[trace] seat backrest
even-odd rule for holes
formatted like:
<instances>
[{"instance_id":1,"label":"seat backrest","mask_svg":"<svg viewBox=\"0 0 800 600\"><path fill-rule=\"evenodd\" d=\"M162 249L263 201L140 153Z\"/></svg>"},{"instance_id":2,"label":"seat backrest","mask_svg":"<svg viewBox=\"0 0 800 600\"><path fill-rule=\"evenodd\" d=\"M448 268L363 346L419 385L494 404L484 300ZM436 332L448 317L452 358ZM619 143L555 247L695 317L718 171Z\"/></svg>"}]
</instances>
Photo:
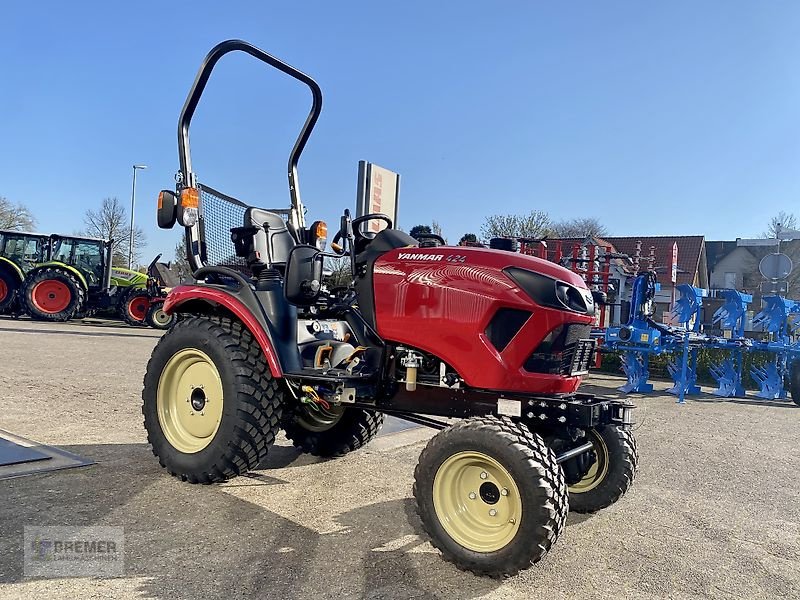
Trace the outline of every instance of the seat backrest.
<instances>
[{"instance_id":1,"label":"seat backrest","mask_svg":"<svg viewBox=\"0 0 800 600\"><path fill-rule=\"evenodd\" d=\"M296 243L285 222L281 216L273 212L261 208L250 207L245 212L243 226L259 228L254 237L254 249L265 263L275 266L285 266L290 252Z\"/></svg>"}]
</instances>

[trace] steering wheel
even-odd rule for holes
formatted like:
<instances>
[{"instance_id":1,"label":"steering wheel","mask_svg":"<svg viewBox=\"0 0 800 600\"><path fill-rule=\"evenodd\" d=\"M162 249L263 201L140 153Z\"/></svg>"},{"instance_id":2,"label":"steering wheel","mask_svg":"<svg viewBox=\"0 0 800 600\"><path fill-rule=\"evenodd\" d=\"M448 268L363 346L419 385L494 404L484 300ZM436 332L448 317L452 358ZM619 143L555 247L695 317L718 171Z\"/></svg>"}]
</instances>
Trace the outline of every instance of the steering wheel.
<instances>
[{"instance_id":1,"label":"steering wheel","mask_svg":"<svg viewBox=\"0 0 800 600\"><path fill-rule=\"evenodd\" d=\"M383 221L387 224L387 228L393 228L393 223L390 217L382 213L371 213L357 218L352 221L352 226L354 234L357 238L369 240L373 239L378 234L369 231L365 232L361 231L360 226L361 224L371 220L379 220Z\"/></svg>"}]
</instances>

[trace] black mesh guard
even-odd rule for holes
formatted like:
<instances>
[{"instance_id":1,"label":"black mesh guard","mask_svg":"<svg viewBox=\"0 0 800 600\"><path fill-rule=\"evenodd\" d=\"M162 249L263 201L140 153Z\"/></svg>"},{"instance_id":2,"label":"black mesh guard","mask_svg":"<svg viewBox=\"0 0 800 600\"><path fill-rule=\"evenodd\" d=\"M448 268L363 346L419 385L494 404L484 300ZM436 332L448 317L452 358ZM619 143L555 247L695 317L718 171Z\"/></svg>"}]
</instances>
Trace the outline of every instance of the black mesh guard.
<instances>
[{"instance_id":1,"label":"black mesh guard","mask_svg":"<svg viewBox=\"0 0 800 600\"><path fill-rule=\"evenodd\" d=\"M200 185L200 209L199 222L201 257L206 266L224 266L240 272L248 277L252 275L245 258L237 257L235 246L231 238L231 229L244 226L244 214L248 205L236 199L226 195L206 185Z\"/></svg>"}]
</instances>

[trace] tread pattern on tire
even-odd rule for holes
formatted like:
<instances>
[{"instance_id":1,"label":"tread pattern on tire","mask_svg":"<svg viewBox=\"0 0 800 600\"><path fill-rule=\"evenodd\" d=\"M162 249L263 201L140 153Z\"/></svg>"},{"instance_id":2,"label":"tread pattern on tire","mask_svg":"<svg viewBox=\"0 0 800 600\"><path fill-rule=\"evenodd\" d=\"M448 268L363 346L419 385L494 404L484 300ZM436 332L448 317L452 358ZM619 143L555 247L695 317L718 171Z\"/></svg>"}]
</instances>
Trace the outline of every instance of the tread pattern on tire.
<instances>
[{"instance_id":1,"label":"tread pattern on tire","mask_svg":"<svg viewBox=\"0 0 800 600\"><path fill-rule=\"evenodd\" d=\"M329 430L321 432L313 432L306 429L296 422L292 412L287 411L282 424L286 437L301 451L319 457L340 457L348 453L359 449L376 437L384 422L384 414L379 412L356 408L347 408L339 422Z\"/></svg>"},{"instance_id":2,"label":"tread pattern on tire","mask_svg":"<svg viewBox=\"0 0 800 600\"><path fill-rule=\"evenodd\" d=\"M5 282L8 292L5 298L0 299L0 314L4 314L7 312L12 312L13 305L17 304L18 296L17 298L18 291L23 286L19 281L18 276L12 273L10 269L0 268L0 276Z\"/></svg>"},{"instance_id":3,"label":"tread pattern on tire","mask_svg":"<svg viewBox=\"0 0 800 600\"><path fill-rule=\"evenodd\" d=\"M86 292L80 282L69 272L63 269L55 268L42 268L27 277L21 287L22 295L22 301L28 314L33 318L39 320L61 322L70 320L77 314L81 312L85 304ZM53 314L41 312L35 307L29 296L35 284L48 279L55 279L59 276L68 280L74 292L75 296L65 311Z\"/></svg>"},{"instance_id":4,"label":"tread pattern on tire","mask_svg":"<svg viewBox=\"0 0 800 600\"><path fill-rule=\"evenodd\" d=\"M426 527L432 545L442 552L444 558L462 570L495 577L511 576L539 561L546 555L564 528L569 511L568 493L562 470L556 462L554 454L539 435L532 432L526 427L506 417L474 417L457 423L434 436L422 452L415 470L413 492L416 499L417 515ZM551 491L544 506L537 507L546 511L548 518L537 527L538 539L522 540L512 559L503 564L491 567L455 554L430 533L427 523L430 518L437 519L435 514L425 514L425 505L421 500L421 482L430 483L436 472L428 472L428 456L438 451L440 447L451 445L455 438L467 430L479 431L487 429L503 439L507 445L519 453L526 455L527 468L543 479Z\"/></svg>"},{"instance_id":5,"label":"tread pattern on tire","mask_svg":"<svg viewBox=\"0 0 800 600\"><path fill-rule=\"evenodd\" d=\"M144 288L132 288L124 292L124 296L120 308L120 313L122 320L130 326L139 327L143 327L147 326L146 319L146 314L144 319L140 321L135 319L128 311L128 305L134 297L140 296L149 297L148 291Z\"/></svg>"},{"instance_id":6,"label":"tread pattern on tire","mask_svg":"<svg viewBox=\"0 0 800 600\"><path fill-rule=\"evenodd\" d=\"M605 427L605 431L615 431L618 438L619 444L615 451L609 448L609 473L599 487L583 494L571 494L571 508L574 512L588 514L596 512L612 505L628 491L632 485L638 468L638 452L635 438L632 431L609 425Z\"/></svg>"},{"instance_id":7,"label":"tread pattern on tire","mask_svg":"<svg viewBox=\"0 0 800 600\"><path fill-rule=\"evenodd\" d=\"M279 430L283 396L280 382L272 377L261 348L248 330L237 320L219 316L203 317L193 316L178 321L172 329L160 339L153 354L173 335L185 329L195 329L203 331L220 342L230 356L236 375L238 393L235 401L225 398L225 402L236 402L237 423L234 428L234 435L225 446L224 450L206 472L191 474L178 473L159 453L151 432L151 427L160 427L156 413L151 415L143 408L144 421L153 453L158 459L160 464L174 476L188 482L210 484L224 481L253 469L265 458ZM160 373L151 375L149 363L144 381L143 402L147 403L146 390L148 385L157 389ZM149 421L155 417L155 424Z\"/></svg>"}]
</instances>

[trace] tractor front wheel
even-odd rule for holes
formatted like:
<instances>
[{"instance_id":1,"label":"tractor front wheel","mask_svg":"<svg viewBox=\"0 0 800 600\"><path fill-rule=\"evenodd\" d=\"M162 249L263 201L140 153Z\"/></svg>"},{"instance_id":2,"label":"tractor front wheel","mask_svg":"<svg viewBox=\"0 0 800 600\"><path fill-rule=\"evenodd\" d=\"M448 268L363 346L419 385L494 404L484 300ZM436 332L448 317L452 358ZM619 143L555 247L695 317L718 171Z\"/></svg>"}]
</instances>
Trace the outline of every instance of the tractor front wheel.
<instances>
[{"instance_id":1,"label":"tractor front wheel","mask_svg":"<svg viewBox=\"0 0 800 600\"><path fill-rule=\"evenodd\" d=\"M120 315L123 321L132 326L146 326L146 319L148 311L150 307L150 298L147 290L140 288L133 288L125 293L120 308Z\"/></svg>"},{"instance_id":2,"label":"tractor front wheel","mask_svg":"<svg viewBox=\"0 0 800 600\"><path fill-rule=\"evenodd\" d=\"M414 494L419 515L433 545L441 551L444 557L461 569L484 575L499 577L514 574L541 560L555 542L565 525L569 507L567 488L553 452L538 435L508 418L480 417L462 421L440 432L431 439L421 454L415 472Z\"/></svg>"},{"instance_id":3,"label":"tractor front wheel","mask_svg":"<svg viewBox=\"0 0 800 600\"><path fill-rule=\"evenodd\" d=\"M0 270L0 314L2 314L12 307L16 294L17 290L19 286L17 278L7 271L3 270Z\"/></svg>"},{"instance_id":4,"label":"tractor front wheel","mask_svg":"<svg viewBox=\"0 0 800 600\"><path fill-rule=\"evenodd\" d=\"M173 313L172 315L167 314L163 309L163 301L156 301L151 304L146 317L146 324L153 328L161 330L169 330L177 321L177 314Z\"/></svg>"},{"instance_id":5,"label":"tractor front wheel","mask_svg":"<svg viewBox=\"0 0 800 600\"><path fill-rule=\"evenodd\" d=\"M191 483L209 483L220 482L253 469L266 457L280 427L282 391L278 381L272 377L261 348L241 322L225 318L189 317L179 322L163 336L153 351L144 379L143 400L144 424L150 444L161 465L173 475Z\"/></svg>"},{"instance_id":6,"label":"tractor front wheel","mask_svg":"<svg viewBox=\"0 0 800 600\"><path fill-rule=\"evenodd\" d=\"M562 464L569 489L571 511L581 513L592 513L605 508L616 502L631 486L636 474L638 463L638 456L635 439L632 432L616 426L608 426L586 430L586 436L572 445L592 442L593 450L567 461ZM569 448L558 442L557 452L565 451Z\"/></svg>"},{"instance_id":7,"label":"tractor front wheel","mask_svg":"<svg viewBox=\"0 0 800 600\"><path fill-rule=\"evenodd\" d=\"M85 291L81 284L69 273L59 269L46 268L32 274L24 283L24 303L27 311L33 319L52 321L67 321L80 311L84 303Z\"/></svg>"},{"instance_id":8,"label":"tractor front wheel","mask_svg":"<svg viewBox=\"0 0 800 600\"><path fill-rule=\"evenodd\" d=\"M301 404L293 412L286 408L282 425L286 436L295 446L304 452L321 457L338 457L360 448L376 437L384 421L383 413L351 407L337 406L324 407L318 405Z\"/></svg>"}]
</instances>

